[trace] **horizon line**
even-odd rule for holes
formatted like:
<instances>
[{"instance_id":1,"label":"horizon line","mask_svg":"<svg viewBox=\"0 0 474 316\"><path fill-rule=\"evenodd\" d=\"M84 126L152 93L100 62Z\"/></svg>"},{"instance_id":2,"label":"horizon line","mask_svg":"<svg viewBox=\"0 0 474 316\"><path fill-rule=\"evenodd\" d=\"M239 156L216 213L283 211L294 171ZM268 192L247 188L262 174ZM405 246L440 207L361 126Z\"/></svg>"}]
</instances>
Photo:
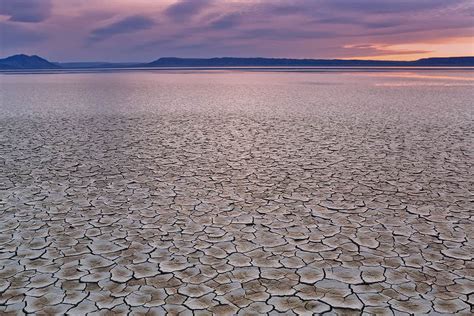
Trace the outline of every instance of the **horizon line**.
<instances>
[{"instance_id":1,"label":"horizon line","mask_svg":"<svg viewBox=\"0 0 474 316\"><path fill-rule=\"evenodd\" d=\"M360 57L340 58L318 58L304 57L300 58L284 57L275 57L253 56L244 57L228 56L199 57L190 57L168 56L161 56L154 59L150 61L114 61L92 60L85 60L53 61L41 55L37 54L31 54L19 53L8 56L1 58L0 59L3 59L15 56L23 55L31 57L36 56L43 58L53 63L116 63L120 64L129 63L148 63L156 61L160 59L170 58L181 59L194 59L199 60L220 59L228 58L239 59L269 59L292 60L321 60L334 61L338 60L345 61L363 61L386 62L414 62L422 60L430 59L443 58L459 58L474 57L474 55L443 56L436 56L420 58L416 59L398 60L388 59L371 59L371 57ZM372 58L377 58L374 55Z\"/></svg>"}]
</instances>

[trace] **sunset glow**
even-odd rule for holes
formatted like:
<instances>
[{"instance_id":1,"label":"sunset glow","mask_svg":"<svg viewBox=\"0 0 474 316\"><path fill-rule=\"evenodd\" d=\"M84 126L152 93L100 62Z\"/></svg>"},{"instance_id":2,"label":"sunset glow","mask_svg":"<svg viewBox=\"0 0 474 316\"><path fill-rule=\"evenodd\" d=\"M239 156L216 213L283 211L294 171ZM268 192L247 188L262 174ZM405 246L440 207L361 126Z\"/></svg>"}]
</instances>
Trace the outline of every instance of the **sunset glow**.
<instances>
[{"instance_id":1,"label":"sunset glow","mask_svg":"<svg viewBox=\"0 0 474 316\"><path fill-rule=\"evenodd\" d=\"M435 57L466 56L474 55L474 42L472 37L463 37L461 38L451 38L443 39L431 42L422 42L391 45L373 45L374 49L379 50L384 54L379 55L363 56L355 56L352 58L374 60L414 60L422 58Z\"/></svg>"},{"instance_id":2,"label":"sunset glow","mask_svg":"<svg viewBox=\"0 0 474 316\"><path fill-rule=\"evenodd\" d=\"M234 56L239 57L340 58L399 60L411 60L429 57L474 55L474 28L472 16L474 2L467 0L378 1L374 0L324 0L318 1L306 0L284 1L256 0L168 0L164 1L138 0L99 0L95 1L75 0L3 0L0 9L0 19L2 55L21 53L41 55L57 61L90 61L94 60L113 61L150 61L162 56L195 57Z\"/></svg>"}]
</instances>

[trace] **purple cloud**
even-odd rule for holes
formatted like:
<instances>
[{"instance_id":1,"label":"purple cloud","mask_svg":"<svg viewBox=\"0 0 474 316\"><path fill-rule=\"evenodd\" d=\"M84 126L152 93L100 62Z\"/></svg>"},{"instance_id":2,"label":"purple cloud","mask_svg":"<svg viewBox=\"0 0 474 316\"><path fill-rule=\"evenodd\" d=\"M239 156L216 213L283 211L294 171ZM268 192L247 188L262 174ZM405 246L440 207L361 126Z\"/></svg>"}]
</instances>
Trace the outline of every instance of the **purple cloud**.
<instances>
[{"instance_id":1,"label":"purple cloud","mask_svg":"<svg viewBox=\"0 0 474 316\"><path fill-rule=\"evenodd\" d=\"M57 60L97 60L146 61L162 56L210 57L217 56L249 56L335 58L394 54L393 45L408 44L410 48L398 53L422 54L424 50L411 49L414 43L423 44L425 48L432 43L445 43L454 47L453 41L467 42L474 32L473 18L474 4L473 0L383 0L256 0L230 1L208 0L177 0L170 3L155 1L109 1L59 0L1 0L0 12L4 27L0 32L7 32L8 44L4 54L22 52L27 46L30 52L43 52ZM452 54L474 54L457 48ZM28 27L28 22L39 21L37 27ZM355 45L369 45L363 49ZM43 41L36 39L43 35ZM13 34L20 34L18 39ZM84 43L88 44L84 50Z\"/></svg>"},{"instance_id":2,"label":"purple cloud","mask_svg":"<svg viewBox=\"0 0 474 316\"><path fill-rule=\"evenodd\" d=\"M119 21L106 26L95 29L90 33L89 40L92 41L100 41L119 34L130 33L151 28L155 23L151 18L145 16L139 15L128 17Z\"/></svg>"},{"instance_id":3,"label":"purple cloud","mask_svg":"<svg viewBox=\"0 0 474 316\"><path fill-rule=\"evenodd\" d=\"M0 7L0 15L4 15L9 16L9 21L22 22L29 22L34 23L43 21L50 17L52 4L50 0L2 0Z\"/></svg>"},{"instance_id":4,"label":"purple cloud","mask_svg":"<svg viewBox=\"0 0 474 316\"><path fill-rule=\"evenodd\" d=\"M210 25L211 28L218 30L228 29L234 27L236 27L240 23L242 19L241 14L237 13L231 13L233 14L228 14L221 17L213 21Z\"/></svg>"},{"instance_id":5,"label":"purple cloud","mask_svg":"<svg viewBox=\"0 0 474 316\"><path fill-rule=\"evenodd\" d=\"M322 5L328 8L340 9L342 8L346 11L353 11L362 12L366 14L371 13L385 14L388 13L400 13L409 12L430 10L455 5L463 2L463 0L452 0L448 1L444 0L386 0L382 1L378 0L323 0Z\"/></svg>"},{"instance_id":6,"label":"purple cloud","mask_svg":"<svg viewBox=\"0 0 474 316\"><path fill-rule=\"evenodd\" d=\"M165 14L172 19L178 21L183 21L189 19L195 15L201 12L213 3L211 0L182 0L172 5L166 9Z\"/></svg>"}]
</instances>

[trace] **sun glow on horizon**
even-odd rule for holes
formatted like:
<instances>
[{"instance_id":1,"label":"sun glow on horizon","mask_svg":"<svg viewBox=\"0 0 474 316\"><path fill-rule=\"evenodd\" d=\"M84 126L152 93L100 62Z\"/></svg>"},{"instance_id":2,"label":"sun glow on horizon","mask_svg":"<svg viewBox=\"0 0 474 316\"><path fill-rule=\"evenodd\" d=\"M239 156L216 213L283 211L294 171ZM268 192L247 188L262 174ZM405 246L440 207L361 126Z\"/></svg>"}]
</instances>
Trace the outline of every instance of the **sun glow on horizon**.
<instances>
[{"instance_id":1,"label":"sun glow on horizon","mask_svg":"<svg viewBox=\"0 0 474 316\"><path fill-rule=\"evenodd\" d=\"M442 40L438 40L429 42L422 42L403 44L396 44L392 45L380 44L371 45L376 51L380 51L381 54L365 55L361 56L355 55L352 57L343 59L379 60L407 61L433 57L449 57L474 56L474 37L460 37L458 38L450 38ZM346 45L345 48L355 48L355 45Z\"/></svg>"}]
</instances>

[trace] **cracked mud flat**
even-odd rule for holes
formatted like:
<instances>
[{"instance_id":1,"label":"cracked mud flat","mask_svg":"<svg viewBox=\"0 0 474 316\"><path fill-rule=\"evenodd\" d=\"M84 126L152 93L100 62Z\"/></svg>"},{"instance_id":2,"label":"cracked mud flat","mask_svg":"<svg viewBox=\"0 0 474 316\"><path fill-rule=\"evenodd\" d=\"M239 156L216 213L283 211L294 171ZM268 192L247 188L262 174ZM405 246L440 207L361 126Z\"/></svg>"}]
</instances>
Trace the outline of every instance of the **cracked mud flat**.
<instances>
[{"instance_id":1,"label":"cracked mud flat","mask_svg":"<svg viewBox=\"0 0 474 316\"><path fill-rule=\"evenodd\" d=\"M194 73L135 72L107 74L5 75L1 77L0 152L0 314L139 315L185 315L336 314L345 315L472 314L474 301L472 144L473 140L472 74L450 72L440 75L317 73Z\"/></svg>"}]
</instances>

